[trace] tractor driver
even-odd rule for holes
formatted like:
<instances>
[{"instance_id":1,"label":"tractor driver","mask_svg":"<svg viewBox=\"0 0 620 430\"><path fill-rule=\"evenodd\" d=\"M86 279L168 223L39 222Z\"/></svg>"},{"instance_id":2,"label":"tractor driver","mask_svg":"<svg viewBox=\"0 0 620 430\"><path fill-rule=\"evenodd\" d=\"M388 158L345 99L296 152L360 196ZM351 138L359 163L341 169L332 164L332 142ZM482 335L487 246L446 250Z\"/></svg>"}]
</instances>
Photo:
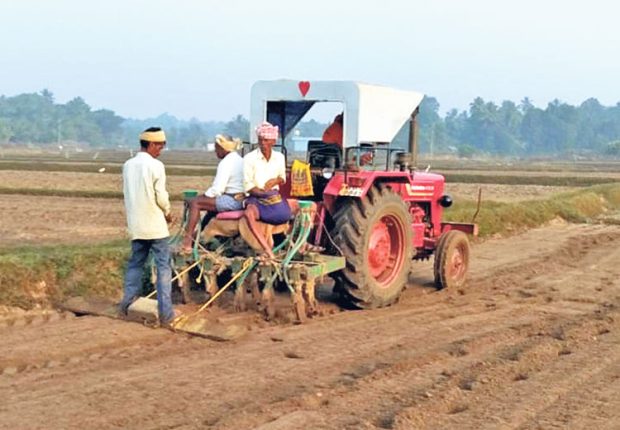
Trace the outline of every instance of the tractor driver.
<instances>
[{"instance_id":1,"label":"tractor driver","mask_svg":"<svg viewBox=\"0 0 620 430\"><path fill-rule=\"evenodd\" d=\"M278 187L286 182L286 172L285 159L283 153L272 151L278 137L279 128L267 122L264 122L256 128L258 140L258 148L243 157L244 187L249 196L245 203L245 217L252 232L268 256L273 257L273 254L264 236L259 230L257 222L261 221L268 224L277 225L287 223L291 216L291 210L286 199L282 198Z\"/></svg>"},{"instance_id":2,"label":"tractor driver","mask_svg":"<svg viewBox=\"0 0 620 430\"><path fill-rule=\"evenodd\" d=\"M334 120L325 130L322 137L322 142L329 144L337 144L342 150L343 146L343 126L344 112L342 112L335 116ZM360 156L360 165L363 166L369 164L372 160L373 156L371 152L366 152ZM355 158L348 163L351 169L353 168L355 163Z\"/></svg>"},{"instance_id":3,"label":"tractor driver","mask_svg":"<svg viewBox=\"0 0 620 430\"><path fill-rule=\"evenodd\" d=\"M342 150L343 144L343 118L344 114L343 112L335 116L333 123L328 126L325 130L323 134L322 139L324 143L333 144L337 144Z\"/></svg>"},{"instance_id":4,"label":"tractor driver","mask_svg":"<svg viewBox=\"0 0 620 430\"><path fill-rule=\"evenodd\" d=\"M243 185L243 159L237 152L242 142L227 135L216 135L215 140L215 150L217 158L221 160L218 164L215 177L211 186L202 196L195 197L187 203L189 210L188 220L183 241L180 250L180 254L190 254L192 247L192 237L200 216L200 211L208 211L203 222L203 226L218 212L243 210L243 201L245 197Z\"/></svg>"}]
</instances>

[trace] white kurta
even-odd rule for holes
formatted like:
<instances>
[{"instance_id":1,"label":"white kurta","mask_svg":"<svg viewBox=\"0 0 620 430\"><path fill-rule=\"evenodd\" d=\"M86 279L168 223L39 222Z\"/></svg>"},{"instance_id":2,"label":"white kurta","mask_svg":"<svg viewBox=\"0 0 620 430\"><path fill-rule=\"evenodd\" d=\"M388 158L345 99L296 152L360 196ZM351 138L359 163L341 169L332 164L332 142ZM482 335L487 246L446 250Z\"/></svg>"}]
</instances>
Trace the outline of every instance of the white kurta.
<instances>
[{"instance_id":1,"label":"white kurta","mask_svg":"<svg viewBox=\"0 0 620 430\"><path fill-rule=\"evenodd\" d=\"M171 207L166 189L166 178L164 164L142 150L134 157L126 161L123 167L123 189L128 228L131 240L142 239L160 239L170 236L165 216L170 213Z\"/></svg>"},{"instance_id":2,"label":"white kurta","mask_svg":"<svg viewBox=\"0 0 620 430\"><path fill-rule=\"evenodd\" d=\"M205 192L205 196L210 197L215 197L220 196L223 194L235 194L244 192L244 185L243 187L244 176L243 172L244 168L244 164L243 159L235 150L227 154L219 163L216 171L216 175L210 188Z\"/></svg>"},{"instance_id":3,"label":"white kurta","mask_svg":"<svg viewBox=\"0 0 620 430\"><path fill-rule=\"evenodd\" d=\"M244 187L246 192L256 187L263 189L266 182L271 179L277 178L281 178L286 182L286 164L284 155L279 152L273 151L269 160L266 160L259 147L253 151L249 153L243 158L244 166ZM277 189L279 187L273 187Z\"/></svg>"}]
</instances>

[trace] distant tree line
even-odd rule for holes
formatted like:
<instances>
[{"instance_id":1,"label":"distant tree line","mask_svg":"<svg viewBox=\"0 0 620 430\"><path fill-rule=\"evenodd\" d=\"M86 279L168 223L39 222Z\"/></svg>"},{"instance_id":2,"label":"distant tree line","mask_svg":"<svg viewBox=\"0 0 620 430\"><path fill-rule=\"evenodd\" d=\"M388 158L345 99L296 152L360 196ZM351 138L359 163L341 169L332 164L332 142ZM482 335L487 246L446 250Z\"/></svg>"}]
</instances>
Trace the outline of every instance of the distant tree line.
<instances>
[{"instance_id":1,"label":"distant tree line","mask_svg":"<svg viewBox=\"0 0 620 430\"><path fill-rule=\"evenodd\" d=\"M64 104L55 103L53 95L50 91L44 90L39 93L23 94L11 97L0 96L0 144L64 144L70 142L100 147L137 146L139 132L151 126L159 126L164 128L171 146L190 148L204 147L208 142L212 142L216 134L225 133L240 137L246 141L249 137L249 121L239 114L228 122L217 121L181 120L169 114L163 114L155 118L141 120L124 118L107 109L93 110L80 96Z\"/></svg>"},{"instance_id":2,"label":"distant tree line","mask_svg":"<svg viewBox=\"0 0 620 430\"><path fill-rule=\"evenodd\" d=\"M477 98L471 103L467 111L450 110L443 118L439 113L439 103L434 97L426 97L420 108L419 122L420 126L419 142L421 152L430 153L456 152L460 155L466 157L480 154L520 156L581 155L585 156L602 155L620 156L620 102L612 107L602 106L596 98L590 98L576 107L555 99L543 109L535 107L528 98L523 99L518 105L511 101L503 101L500 105Z\"/></svg>"},{"instance_id":3,"label":"distant tree line","mask_svg":"<svg viewBox=\"0 0 620 430\"><path fill-rule=\"evenodd\" d=\"M543 109L535 107L527 97L518 104L504 100L500 105L477 98L471 103L468 110L460 111L453 109L442 116L439 111L440 105L434 97L425 97L418 115L420 152L433 154L452 153L467 157L479 154L520 156L581 155L587 156L602 155L620 156L620 103L610 107L601 105L598 100L591 98L576 106L554 100ZM0 144L45 144L69 142L83 143L98 147L134 146L141 130L157 124L165 129L172 147L201 148L218 133L227 133L245 140L249 140L249 121L240 114L227 122L219 121L180 120L169 114L142 120L124 118L107 109L93 110L82 98L77 97L64 104L56 103L50 91L44 90L39 93L23 94L11 97L0 96ZM300 123L297 127L302 136L320 136L327 125L313 120ZM405 145L408 127L405 126L394 140L400 145Z\"/></svg>"},{"instance_id":4,"label":"distant tree line","mask_svg":"<svg viewBox=\"0 0 620 430\"><path fill-rule=\"evenodd\" d=\"M79 96L64 104L56 104L51 92L44 90L39 93L23 94L12 97L0 96L0 143L47 143L67 141L89 142L94 145L103 145L107 142L118 140L122 134L121 124L125 120L108 109L94 110Z\"/></svg>"}]
</instances>

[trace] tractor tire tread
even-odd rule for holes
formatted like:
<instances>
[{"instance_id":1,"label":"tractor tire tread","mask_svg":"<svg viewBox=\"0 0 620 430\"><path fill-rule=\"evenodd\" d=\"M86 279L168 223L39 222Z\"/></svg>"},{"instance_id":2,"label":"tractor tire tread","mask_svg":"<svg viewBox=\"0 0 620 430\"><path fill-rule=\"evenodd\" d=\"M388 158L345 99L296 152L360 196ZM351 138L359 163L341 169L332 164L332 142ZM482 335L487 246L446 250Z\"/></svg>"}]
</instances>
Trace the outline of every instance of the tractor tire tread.
<instances>
[{"instance_id":1,"label":"tractor tire tread","mask_svg":"<svg viewBox=\"0 0 620 430\"><path fill-rule=\"evenodd\" d=\"M334 226L332 230L332 236L335 242L341 250L346 260L346 268L333 275L337 282L337 290L346 301L357 308L374 308L387 306L396 302L407 283L413 251L410 226L411 220L408 208L399 195L386 185L380 184L372 187L364 198L358 199L350 199L339 202L338 210L333 214ZM384 291L378 291L369 284L374 280L367 271L368 267L364 257L365 235L369 232L371 218L378 217L385 208L389 208L400 218L404 228L404 242L405 246L404 261L401 271L396 277L392 286Z\"/></svg>"},{"instance_id":2,"label":"tractor tire tread","mask_svg":"<svg viewBox=\"0 0 620 430\"><path fill-rule=\"evenodd\" d=\"M466 234L457 230L450 230L440 236L437 247L434 264L435 287L439 289L454 288L460 288L465 282L471 251L469 241ZM462 277L458 280L450 279L447 275L447 267L451 255L455 248L462 244L464 250L465 266L466 266Z\"/></svg>"}]
</instances>

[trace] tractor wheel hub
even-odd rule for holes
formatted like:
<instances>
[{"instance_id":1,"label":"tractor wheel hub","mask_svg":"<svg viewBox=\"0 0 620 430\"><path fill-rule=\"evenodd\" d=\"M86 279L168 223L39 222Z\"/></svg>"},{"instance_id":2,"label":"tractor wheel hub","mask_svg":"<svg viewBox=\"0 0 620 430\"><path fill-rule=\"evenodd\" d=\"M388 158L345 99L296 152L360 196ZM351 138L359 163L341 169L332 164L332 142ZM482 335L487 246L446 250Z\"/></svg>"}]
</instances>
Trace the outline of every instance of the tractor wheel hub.
<instances>
[{"instance_id":1,"label":"tractor wheel hub","mask_svg":"<svg viewBox=\"0 0 620 430\"><path fill-rule=\"evenodd\" d=\"M368 260L371 272L374 277L378 277L385 269L389 260L391 244L389 229L383 221L379 221L374 226L370 235L368 255Z\"/></svg>"}]
</instances>

